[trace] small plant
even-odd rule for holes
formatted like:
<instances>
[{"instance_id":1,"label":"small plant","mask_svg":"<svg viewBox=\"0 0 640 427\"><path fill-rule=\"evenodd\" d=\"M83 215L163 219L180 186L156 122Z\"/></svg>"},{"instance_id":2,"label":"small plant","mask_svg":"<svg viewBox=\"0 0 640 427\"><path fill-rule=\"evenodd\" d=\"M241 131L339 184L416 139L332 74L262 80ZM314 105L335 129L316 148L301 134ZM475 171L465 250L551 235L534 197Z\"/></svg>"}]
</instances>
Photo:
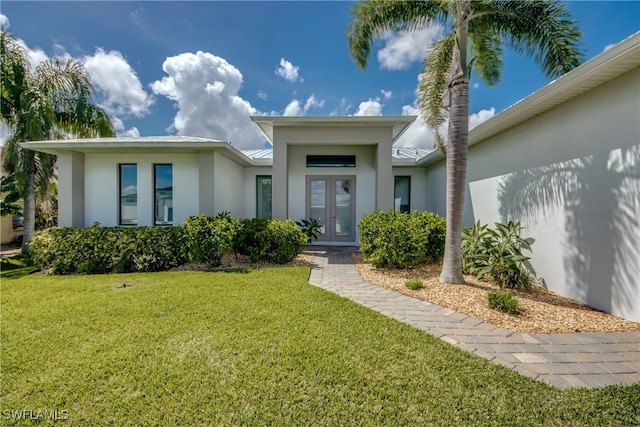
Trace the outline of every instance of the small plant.
<instances>
[{"instance_id":1,"label":"small plant","mask_svg":"<svg viewBox=\"0 0 640 427\"><path fill-rule=\"evenodd\" d=\"M513 314L517 314L520 312L519 301L510 291L504 290L498 290L494 291L490 291L487 295L489 306L495 309L506 313Z\"/></svg>"},{"instance_id":2,"label":"small plant","mask_svg":"<svg viewBox=\"0 0 640 427\"><path fill-rule=\"evenodd\" d=\"M420 279L411 279L405 283L405 286L409 289L414 290L418 290L423 288L424 286L423 281Z\"/></svg>"},{"instance_id":3,"label":"small plant","mask_svg":"<svg viewBox=\"0 0 640 427\"><path fill-rule=\"evenodd\" d=\"M319 236L322 234L322 225L318 221L318 219L314 218L304 219L296 221L296 223L300 229L307 237L307 243L311 243L312 239L317 241Z\"/></svg>"},{"instance_id":4,"label":"small plant","mask_svg":"<svg viewBox=\"0 0 640 427\"><path fill-rule=\"evenodd\" d=\"M532 239L525 239L520 236L522 228L520 222L509 221L507 224L495 223L496 229L490 229L478 221L473 227L465 227L462 234L462 245L461 250L463 262L463 269L465 273L474 275L479 279L492 278L500 287L513 289L528 290L533 286L533 279L524 265L524 261L531 259L522 254L523 250L531 251Z\"/></svg>"}]
</instances>

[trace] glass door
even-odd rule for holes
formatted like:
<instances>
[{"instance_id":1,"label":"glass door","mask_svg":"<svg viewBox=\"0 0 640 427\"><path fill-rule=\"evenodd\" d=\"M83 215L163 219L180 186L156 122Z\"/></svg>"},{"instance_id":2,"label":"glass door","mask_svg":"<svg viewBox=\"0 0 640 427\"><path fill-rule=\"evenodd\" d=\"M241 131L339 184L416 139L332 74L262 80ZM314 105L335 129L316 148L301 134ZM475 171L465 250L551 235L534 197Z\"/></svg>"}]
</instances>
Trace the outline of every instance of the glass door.
<instances>
[{"instance_id":1,"label":"glass door","mask_svg":"<svg viewBox=\"0 0 640 427\"><path fill-rule=\"evenodd\" d=\"M322 241L355 241L355 176L307 176L306 217L317 219L321 226L321 235L317 240Z\"/></svg>"}]
</instances>

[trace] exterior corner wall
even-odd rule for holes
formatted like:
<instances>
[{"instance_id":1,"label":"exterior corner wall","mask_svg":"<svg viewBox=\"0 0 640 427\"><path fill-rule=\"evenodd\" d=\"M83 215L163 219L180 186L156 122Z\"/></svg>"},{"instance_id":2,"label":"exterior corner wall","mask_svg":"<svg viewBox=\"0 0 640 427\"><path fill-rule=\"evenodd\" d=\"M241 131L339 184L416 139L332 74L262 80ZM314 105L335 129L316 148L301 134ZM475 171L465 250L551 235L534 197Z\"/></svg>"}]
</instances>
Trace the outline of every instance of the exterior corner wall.
<instances>
[{"instance_id":1,"label":"exterior corner wall","mask_svg":"<svg viewBox=\"0 0 640 427\"><path fill-rule=\"evenodd\" d=\"M524 225L523 236L534 238L530 262L532 271L545 282L550 290L621 317L640 322L640 182L640 128L637 121L640 116L640 69L636 69L512 128L470 147L468 162L468 181L464 223L470 225L476 220L492 225L496 222L520 221ZM430 210L444 214L445 168L443 160L427 167L428 189Z\"/></svg>"},{"instance_id":2,"label":"exterior corner wall","mask_svg":"<svg viewBox=\"0 0 640 427\"><path fill-rule=\"evenodd\" d=\"M59 190L58 199L58 226L63 227L81 227L85 226L85 154L72 151L61 152L57 157L58 173L58 186Z\"/></svg>"},{"instance_id":3,"label":"exterior corner wall","mask_svg":"<svg viewBox=\"0 0 640 427\"><path fill-rule=\"evenodd\" d=\"M243 167L217 151L214 154L214 181L209 184L209 190L213 192L214 204L214 215L225 211L229 212L234 216L241 217L244 212L244 199L239 193L243 187L244 174Z\"/></svg>"}]
</instances>

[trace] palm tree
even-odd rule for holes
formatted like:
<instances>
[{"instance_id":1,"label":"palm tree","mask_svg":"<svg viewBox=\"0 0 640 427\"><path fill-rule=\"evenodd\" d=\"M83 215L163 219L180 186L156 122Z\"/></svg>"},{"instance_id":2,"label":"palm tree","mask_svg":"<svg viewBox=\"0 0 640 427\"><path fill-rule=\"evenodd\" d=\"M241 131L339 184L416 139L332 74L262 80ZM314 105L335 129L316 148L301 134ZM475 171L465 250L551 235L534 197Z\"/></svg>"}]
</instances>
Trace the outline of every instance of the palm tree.
<instances>
[{"instance_id":1,"label":"palm tree","mask_svg":"<svg viewBox=\"0 0 640 427\"><path fill-rule=\"evenodd\" d=\"M472 71L489 85L496 85L500 79L504 46L533 57L548 77L560 76L579 65L581 54L577 45L581 33L575 22L571 20L565 4L557 1L471 0L438 0L428 1L400 0L366 0L352 7L347 36L350 54L362 70L366 68L372 44L377 37L389 31L410 31L423 29L438 22L445 28L442 37L431 46L424 46L428 54L424 60L419 83L420 110L427 124L436 133L436 147L445 150L444 140L439 130L449 116L446 150L447 185L446 216L447 223L445 253L440 279L441 283L464 283L460 251L463 220L468 145L469 83Z\"/></svg>"},{"instance_id":2,"label":"palm tree","mask_svg":"<svg viewBox=\"0 0 640 427\"><path fill-rule=\"evenodd\" d=\"M26 53L20 44L11 36L3 31L0 35L0 52L1 94L0 107L2 124L8 127L9 135L2 148L3 168L8 173L15 173L19 189L24 201L24 221L23 252L28 252L28 245L35 228L35 217L36 197L46 197L53 172L55 156L22 148L19 143L34 141L59 139L76 137L115 136L113 126L106 112L94 103L91 96L93 89L83 66L71 60L62 66L58 60L47 60L38 65L32 73Z\"/></svg>"}]
</instances>

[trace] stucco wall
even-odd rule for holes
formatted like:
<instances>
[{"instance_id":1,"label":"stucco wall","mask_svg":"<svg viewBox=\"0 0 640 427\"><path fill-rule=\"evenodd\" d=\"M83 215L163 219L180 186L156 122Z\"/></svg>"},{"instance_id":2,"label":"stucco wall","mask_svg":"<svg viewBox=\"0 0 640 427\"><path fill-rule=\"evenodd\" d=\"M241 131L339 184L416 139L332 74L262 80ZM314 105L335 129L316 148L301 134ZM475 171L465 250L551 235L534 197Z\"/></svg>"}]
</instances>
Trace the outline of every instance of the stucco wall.
<instances>
[{"instance_id":1,"label":"stucco wall","mask_svg":"<svg viewBox=\"0 0 640 427\"><path fill-rule=\"evenodd\" d=\"M118 164L125 163L137 163L138 209L137 221L139 226L148 226L153 225L153 199L154 195L153 182L153 164L173 164L173 225L179 225L189 216L198 213L199 205L198 197L199 193L198 154L147 154L85 154L85 227L97 222L104 226L113 226L118 225Z\"/></svg>"},{"instance_id":2,"label":"stucco wall","mask_svg":"<svg viewBox=\"0 0 640 427\"><path fill-rule=\"evenodd\" d=\"M225 211L230 212L234 216L241 217L244 212L244 198L239 194L243 187L244 176L243 167L216 151L214 154L214 183L209 184L214 186L214 208L215 214Z\"/></svg>"},{"instance_id":3,"label":"stucco wall","mask_svg":"<svg viewBox=\"0 0 640 427\"><path fill-rule=\"evenodd\" d=\"M465 223L471 224L476 220L491 224L496 221L521 220L525 226L524 236L535 238L531 263L536 274L544 279L548 287L556 292L625 318L640 322L640 193L640 69L628 73L530 120L471 147L469 153ZM428 209L444 215L445 208L445 167L443 161L428 167Z\"/></svg>"}]
</instances>

